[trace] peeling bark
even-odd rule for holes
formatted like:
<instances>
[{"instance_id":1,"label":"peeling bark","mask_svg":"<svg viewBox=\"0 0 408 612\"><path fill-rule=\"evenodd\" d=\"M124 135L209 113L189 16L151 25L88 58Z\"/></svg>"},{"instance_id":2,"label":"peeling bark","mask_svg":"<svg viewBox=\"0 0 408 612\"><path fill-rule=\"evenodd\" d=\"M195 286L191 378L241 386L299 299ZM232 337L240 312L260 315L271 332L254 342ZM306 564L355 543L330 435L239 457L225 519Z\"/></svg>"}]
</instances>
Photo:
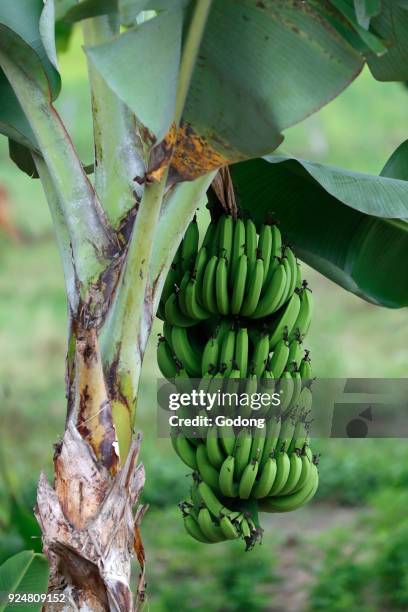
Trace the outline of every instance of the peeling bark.
<instances>
[{"instance_id":1,"label":"peeling bark","mask_svg":"<svg viewBox=\"0 0 408 612\"><path fill-rule=\"evenodd\" d=\"M42 529L44 550L50 561L49 593L64 593L67 603L58 610L88 612L131 612L137 609L144 598L144 554L139 531L140 520L146 508L140 505L135 516L132 510L138 503L145 477L143 465L137 463L141 439L140 434L133 442L124 466L112 476L96 457L91 447L81 436L73 424L69 423L62 442L57 449L54 461L55 469L55 482L52 488L43 472L40 478L37 498L36 515ZM130 585L131 561L135 551L141 567L141 572L137 592L137 600L134 604ZM50 604L43 609L52 612L56 605Z\"/></svg>"},{"instance_id":2,"label":"peeling bark","mask_svg":"<svg viewBox=\"0 0 408 612\"><path fill-rule=\"evenodd\" d=\"M132 612L144 598L144 554L139 528L145 508L140 505L135 515L133 509L138 503L145 477L143 465L137 463L141 439L140 435L132 442L125 461L120 462L118 441L112 415L112 403L108 393L95 329L80 330L76 334L71 367L71 403L63 439L56 447L54 458L54 482L52 487L43 473L38 484L36 515L42 529L44 550L50 561L49 593L64 593L67 603L62 608L59 603L57 609L99 612ZM142 569L137 590L137 601L134 605L130 582L132 558L135 552ZM57 607L50 603L44 610L52 612Z\"/></svg>"}]
</instances>

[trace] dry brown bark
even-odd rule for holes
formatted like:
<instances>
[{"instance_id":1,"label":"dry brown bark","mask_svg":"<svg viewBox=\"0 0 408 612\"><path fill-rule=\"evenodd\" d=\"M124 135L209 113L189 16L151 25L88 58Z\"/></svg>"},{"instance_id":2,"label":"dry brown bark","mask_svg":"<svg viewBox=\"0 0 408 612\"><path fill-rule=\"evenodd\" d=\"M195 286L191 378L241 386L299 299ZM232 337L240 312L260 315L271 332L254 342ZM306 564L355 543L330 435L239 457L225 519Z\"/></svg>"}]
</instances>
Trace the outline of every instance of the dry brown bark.
<instances>
[{"instance_id":1,"label":"dry brown bark","mask_svg":"<svg viewBox=\"0 0 408 612\"><path fill-rule=\"evenodd\" d=\"M139 530L141 519L146 509L138 502L145 480L144 466L138 462L141 439L140 434L133 440L124 465L120 465L117 439L112 417L111 403L106 387L95 330L82 331L77 337L67 423L63 439L56 447L54 458L54 481L52 486L43 473L40 478L37 497L36 515L42 529L44 550L50 561L49 593L65 594L66 604L50 604L44 609L89 612L131 612L139 608L144 599L145 568L143 547ZM136 553L141 569L134 602L131 587L131 562Z\"/></svg>"}]
</instances>

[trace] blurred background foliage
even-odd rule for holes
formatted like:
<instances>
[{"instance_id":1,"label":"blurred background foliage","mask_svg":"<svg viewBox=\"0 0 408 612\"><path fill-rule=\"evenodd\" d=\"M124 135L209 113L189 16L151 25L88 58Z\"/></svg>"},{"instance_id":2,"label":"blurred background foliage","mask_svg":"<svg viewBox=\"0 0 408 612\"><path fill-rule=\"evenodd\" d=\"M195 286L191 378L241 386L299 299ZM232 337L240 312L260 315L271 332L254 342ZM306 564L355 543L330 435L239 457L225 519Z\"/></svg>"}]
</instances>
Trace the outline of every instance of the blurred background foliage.
<instances>
[{"instance_id":1,"label":"blurred background foliage","mask_svg":"<svg viewBox=\"0 0 408 612\"><path fill-rule=\"evenodd\" d=\"M292 515L273 515L264 521L265 533L262 546L247 554L238 542L204 547L186 536L176 503L187 494L186 467L176 458L168 440L156 438L155 403L155 349L159 324L155 325L146 359L136 425L144 434L143 455L148 478L143 498L152 506L142 525L147 556L150 611L163 612L168 610L283 611L389 611L408 609L408 445L406 440L321 440L321 486L316 501ZM38 531L30 513L35 497L35 486L41 468L51 475L52 447L63 430L65 414L64 371L66 308L61 269L48 211L39 183L18 172L9 160L4 139L0 143L0 561L23 548L40 548ZM367 70L337 99L308 120L288 130L280 152L378 175L390 153L408 136L408 90L400 84L376 82ZM315 373L322 377L406 377L408 359L408 319L404 310L388 310L365 303L306 267L305 274L315 294L316 310L309 341ZM91 162L91 124L85 65L79 33L75 31L73 43L61 59L64 88L57 105L86 164Z\"/></svg>"}]
</instances>

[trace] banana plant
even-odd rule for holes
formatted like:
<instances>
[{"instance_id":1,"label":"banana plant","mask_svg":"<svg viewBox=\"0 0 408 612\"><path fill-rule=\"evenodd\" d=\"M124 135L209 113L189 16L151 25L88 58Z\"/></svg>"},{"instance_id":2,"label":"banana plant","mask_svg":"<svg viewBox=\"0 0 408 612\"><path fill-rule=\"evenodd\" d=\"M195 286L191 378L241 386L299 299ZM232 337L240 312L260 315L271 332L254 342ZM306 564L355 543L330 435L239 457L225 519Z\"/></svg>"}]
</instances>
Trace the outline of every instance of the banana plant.
<instances>
[{"instance_id":1,"label":"banana plant","mask_svg":"<svg viewBox=\"0 0 408 612\"><path fill-rule=\"evenodd\" d=\"M64 433L54 455L55 478L52 485L42 473L39 480L36 512L50 569L49 592L63 595L74 609L128 611L140 607L144 599L145 565L139 526L146 508L138 504L145 477L144 467L137 462L141 436L134 434L141 366L165 277L184 233L219 168L231 164L242 206L260 220L269 204L272 187L283 185L282 171L309 197L321 195L346 218L350 208L356 209L363 179L357 176L347 195L342 194L334 174L293 160L269 157L283 140L282 132L328 103L358 76L366 60L378 79L408 78L398 64L407 30L387 31L393 11L405 11L402 3L349 2L314 0L306 3L245 0L4 0L0 7L0 131L9 139L10 157L22 171L41 180L51 214L64 272L68 310L66 373L67 420ZM92 101L94 164L84 167L54 103L61 89L55 36L68 36L73 24L82 29ZM398 257L398 249L383 255L382 283L369 272L373 248L356 254L359 274L349 274L348 258L339 256L345 239L329 253L317 236L304 236L305 228L288 222L288 230L308 262L352 290L379 303L395 306L406 305L406 287L388 287L386 273ZM359 215L406 218L407 185L404 178L380 181L387 205L382 211L367 199ZM130 580L133 551L142 566L134 600ZM407 243L406 227L390 225L390 234ZM286 224L284 201L287 187L281 189L279 210ZM398 205L391 200L398 186ZM320 211L311 212L310 222ZM334 236L336 226L327 228ZM340 274L331 273L335 264Z\"/></svg>"}]
</instances>

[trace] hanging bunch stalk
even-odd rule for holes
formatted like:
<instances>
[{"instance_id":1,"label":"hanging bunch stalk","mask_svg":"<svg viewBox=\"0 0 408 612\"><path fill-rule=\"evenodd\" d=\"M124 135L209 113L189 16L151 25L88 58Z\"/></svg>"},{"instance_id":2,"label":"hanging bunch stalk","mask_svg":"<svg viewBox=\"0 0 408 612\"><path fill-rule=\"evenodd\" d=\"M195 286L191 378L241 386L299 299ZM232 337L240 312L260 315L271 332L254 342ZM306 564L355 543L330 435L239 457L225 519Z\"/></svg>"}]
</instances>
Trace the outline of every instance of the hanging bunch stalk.
<instances>
[{"instance_id":1,"label":"hanging bunch stalk","mask_svg":"<svg viewBox=\"0 0 408 612\"><path fill-rule=\"evenodd\" d=\"M199 385L206 390L244 391L248 396L259 391L280 395L279 407L262 408L255 416L265 418L265 428L218 425L199 427L194 435L182 429L171 431L174 450L193 471L192 497L181 504L186 529L191 536L202 542L215 542L243 537L249 549L262 534L257 512L285 512L299 508L314 496L318 485L317 459L312 453L309 442L309 418L312 402L312 372L309 354L303 345L312 317L312 293L301 275L301 268L291 248L283 243L277 223L264 222L258 235L254 222L224 214L209 224L201 246L196 218L192 221L177 252L164 286L158 313L164 322L158 348L158 364L164 377L175 380L176 389L187 389L189 378L200 379ZM250 416L251 410L236 406L228 415Z\"/></svg>"}]
</instances>

